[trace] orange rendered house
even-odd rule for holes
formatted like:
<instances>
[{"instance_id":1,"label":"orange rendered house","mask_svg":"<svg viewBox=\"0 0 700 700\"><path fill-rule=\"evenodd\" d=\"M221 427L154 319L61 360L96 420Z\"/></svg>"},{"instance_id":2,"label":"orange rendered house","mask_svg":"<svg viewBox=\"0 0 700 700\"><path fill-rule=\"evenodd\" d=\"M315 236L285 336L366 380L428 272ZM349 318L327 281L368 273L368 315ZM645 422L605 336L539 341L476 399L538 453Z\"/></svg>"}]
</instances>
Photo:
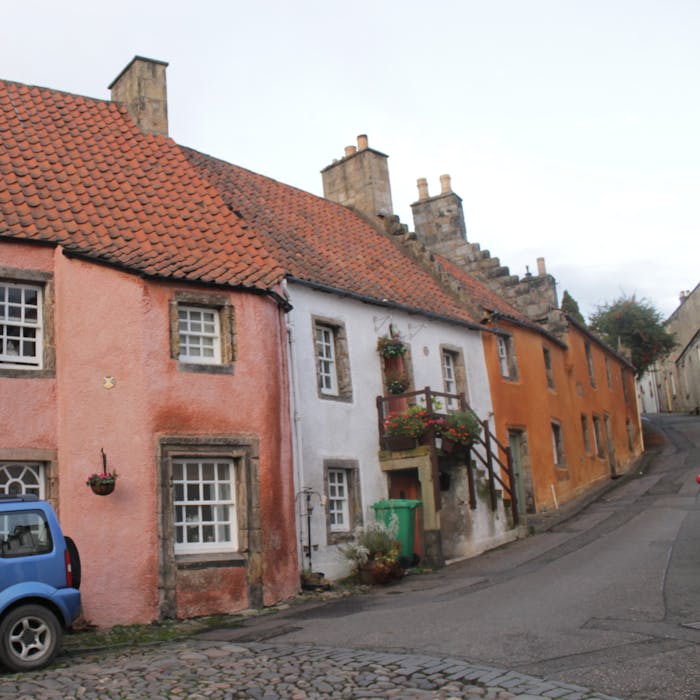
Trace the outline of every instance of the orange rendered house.
<instances>
[{"instance_id":1,"label":"orange rendered house","mask_svg":"<svg viewBox=\"0 0 700 700\"><path fill-rule=\"evenodd\" d=\"M595 484L625 472L642 452L641 434L633 388L633 369L626 360L605 346L570 318L566 317L567 327L561 339L545 331L495 312L484 322L487 326L502 331L503 335L483 335L498 437L510 448L515 470L520 504L525 512L534 513L552 509L582 493Z\"/></svg>"},{"instance_id":2,"label":"orange rendered house","mask_svg":"<svg viewBox=\"0 0 700 700\"><path fill-rule=\"evenodd\" d=\"M553 278L545 272L543 258L538 260L538 273L519 280L477 244L467 242L460 198L451 191L448 176L443 176L443 193L430 199L424 180L419 182L420 200L413 204L417 235L465 298L478 309L483 327L495 332L482 334L497 435L504 448L509 449L515 473L517 502L521 513L537 513L557 507L601 482L629 470L643 449L638 409L634 387L634 368L626 358L601 342L585 327L558 309Z\"/></svg>"}]
</instances>

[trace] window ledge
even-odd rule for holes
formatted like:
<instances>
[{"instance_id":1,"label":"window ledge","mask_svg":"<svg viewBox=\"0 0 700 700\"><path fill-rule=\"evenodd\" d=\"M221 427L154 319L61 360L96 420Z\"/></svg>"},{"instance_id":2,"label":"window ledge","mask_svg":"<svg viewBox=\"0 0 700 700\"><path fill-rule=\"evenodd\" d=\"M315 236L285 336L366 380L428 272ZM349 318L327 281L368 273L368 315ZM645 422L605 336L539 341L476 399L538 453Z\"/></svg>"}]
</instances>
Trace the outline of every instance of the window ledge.
<instances>
[{"instance_id":1,"label":"window ledge","mask_svg":"<svg viewBox=\"0 0 700 700\"><path fill-rule=\"evenodd\" d=\"M52 369L31 369L9 368L4 368L0 367L0 377L13 378L55 378L55 371Z\"/></svg>"},{"instance_id":2,"label":"window ledge","mask_svg":"<svg viewBox=\"0 0 700 700\"><path fill-rule=\"evenodd\" d=\"M352 395L338 395L324 394L319 391L318 396L319 399L332 401L344 403L352 403L353 399Z\"/></svg>"},{"instance_id":3,"label":"window ledge","mask_svg":"<svg viewBox=\"0 0 700 700\"><path fill-rule=\"evenodd\" d=\"M177 367L179 371L196 373L225 375L230 375L234 374L234 368L232 363L230 364L219 365L215 364L191 363L178 361Z\"/></svg>"},{"instance_id":4,"label":"window ledge","mask_svg":"<svg viewBox=\"0 0 700 700\"><path fill-rule=\"evenodd\" d=\"M246 558L243 554L237 553L203 553L201 554L179 554L175 556L176 564L178 569L228 568L243 567L246 565Z\"/></svg>"}]
</instances>

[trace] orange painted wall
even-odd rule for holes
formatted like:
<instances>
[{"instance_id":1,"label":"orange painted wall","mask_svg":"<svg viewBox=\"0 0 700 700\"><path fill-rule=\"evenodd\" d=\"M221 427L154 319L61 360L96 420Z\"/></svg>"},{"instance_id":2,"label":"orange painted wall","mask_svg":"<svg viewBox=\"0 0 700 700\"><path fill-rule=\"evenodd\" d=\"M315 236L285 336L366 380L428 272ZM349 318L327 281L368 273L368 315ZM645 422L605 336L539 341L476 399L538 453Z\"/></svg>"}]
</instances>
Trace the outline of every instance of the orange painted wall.
<instances>
[{"instance_id":1,"label":"orange painted wall","mask_svg":"<svg viewBox=\"0 0 700 700\"><path fill-rule=\"evenodd\" d=\"M586 413L592 431L592 413L609 414L614 423L613 434L616 455L620 464L617 468L618 473L627 469L632 459L642 452L641 438L637 432L633 450L629 449L625 424L626 416L638 427L635 397L630 385L630 404L624 401L619 376L622 363L610 354L612 372L618 377L611 390L607 388L604 372L604 351L597 345L591 344L595 362L603 368L597 391L578 388L587 374L582 334L572 327L566 337L567 349L537 331L499 319L498 328L512 334L518 369L517 379L505 379L501 374L496 338L493 334L484 333L484 347L491 390L497 436L504 445L508 446L508 428L526 430L536 512L553 509L556 501L561 504L585 491L589 487L610 477L611 471L607 456L602 459L585 450L581 426L581 414ZM552 421L561 424L565 462L565 469L555 467L552 437ZM549 348L555 389L548 387L542 346ZM627 379L631 382L631 370L625 369Z\"/></svg>"},{"instance_id":2,"label":"orange painted wall","mask_svg":"<svg viewBox=\"0 0 700 700\"><path fill-rule=\"evenodd\" d=\"M236 318L237 356L234 375L185 372L170 356L168 303L175 290L193 291L191 286L152 282L110 268L66 257L60 251L13 245L2 247L1 265L8 265L11 252L14 267L53 271L55 288L56 375L54 379L0 378L0 419L14 428L0 435L0 448L32 447L58 449L58 503L62 525L79 545L83 569L83 606L85 618L98 625L149 621L159 617L159 549L158 453L160 437L169 436L249 436L259 441L259 484L263 547L262 565L263 599L268 604L293 595L298 590L292 470L284 328L280 310L269 297L229 291ZM248 607L244 566L220 576L184 574L178 577L178 610L198 614L232 611ZM100 448L106 452L109 466L120 473L115 492L106 498L94 495L84 482L88 473L100 470ZM106 391L101 382L104 376L114 376L115 388ZM206 581L212 582L208 589L199 588Z\"/></svg>"}]
</instances>

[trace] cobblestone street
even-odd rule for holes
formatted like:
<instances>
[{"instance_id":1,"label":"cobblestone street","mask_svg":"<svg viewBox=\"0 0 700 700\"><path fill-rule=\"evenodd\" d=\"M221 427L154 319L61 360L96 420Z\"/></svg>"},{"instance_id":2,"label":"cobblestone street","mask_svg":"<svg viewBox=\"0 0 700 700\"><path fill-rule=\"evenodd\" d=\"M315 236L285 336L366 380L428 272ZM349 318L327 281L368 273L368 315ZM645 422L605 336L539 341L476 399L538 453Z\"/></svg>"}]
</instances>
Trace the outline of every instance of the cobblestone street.
<instances>
[{"instance_id":1,"label":"cobblestone street","mask_svg":"<svg viewBox=\"0 0 700 700\"><path fill-rule=\"evenodd\" d=\"M489 667L472 665L456 659L322 647L261 643L237 644L193 638L185 641L144 647L132 647L123 652L81 653L60 657L54 666L31 674L4 674L0 686L0 698L19 700L121 699L125 700L186 698L194 700L206 698L225 699L296 700L396 698L414 700L484 699L493 700L610 700L610 696L598 694L578 686L548 682L522 674Z\"/></svg>"}]
</instances>

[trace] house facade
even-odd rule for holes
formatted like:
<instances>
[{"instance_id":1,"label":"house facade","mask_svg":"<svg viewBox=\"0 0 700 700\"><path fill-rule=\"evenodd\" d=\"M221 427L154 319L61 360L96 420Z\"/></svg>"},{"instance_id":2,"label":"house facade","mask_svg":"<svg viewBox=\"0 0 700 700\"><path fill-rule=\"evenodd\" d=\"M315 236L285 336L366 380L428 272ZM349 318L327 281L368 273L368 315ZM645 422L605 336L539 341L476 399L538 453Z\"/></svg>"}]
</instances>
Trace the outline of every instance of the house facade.
<instances>
[{"instance_id":1,"label":"house facade","mask_svg":"<svg viewBox=\"0 0 700 700\"><path fill-rule=\"evenodd\" d=\"M271 603L293 595L299 587L295 544L292 438L289 415L283 271L205 181L200 180L177 146L161 133L144 133L122 105L0 81L0 113L2 184L0 191L0 312L2 336L0 359L0 492L31 492L50 500L81 551L83 616L99 626L228 612ZM108 496L95 495L85 483L89 473L117 472L116 490ZM120 77L138 82L143 71L164 81L164 65L136 58Z\"/></svg>"},{"instance_id":2,"label":"house facade","mask_svg":"<svg viewBox=\"0 0 700 700\"><path fill-rule=\"evenodd\" d=\"M384 416L396 405L388 388L397 369L378 352L378 342L388 337L400 338L407 350L400 362L408 395L425 389L461 395L480 418L492 415L487 371L481 337L483 330L462 299L437 280L433 270L384 231L382 220L392 209L386 156L370 148L366 136L360 137L358 147L347 148L345 157L331 166L334 181L348 187L369 210L383 212L376 218L342 200L334 203L200 153L188 151L188 158L258 232L264 243L287 268L285 291L292 308L287 315L292 413L295 441L297 524L301 565L338 579L351 571L340 550L353 538L353 529L374 519L373 505L389 497L421 501L416 526L416 550L424 562L441 565L446 560L474 554L518 536L518 532L503 514L480 503L465 507L467 477L464 465L430 463L430 450L410 450L400 457L381 448L381 419L376 399L385 397ZM396 400L402 408L425 399L416 395Z\"/></svg>"},{"instance_id":3,"label":"house facade","mask_svg":"<svg viewBox=\"0 0 700 700\"><path fill-rule=\"evenodd\" d=\"M700 412L700 284L692 290L681 294L679 306L664 323L665 329L676 337L676 346L669 356L658 362L639 384L638 391L652 392L651 384L656 391L659 410L665 412Z\"/></svg>"}]
</instances>

